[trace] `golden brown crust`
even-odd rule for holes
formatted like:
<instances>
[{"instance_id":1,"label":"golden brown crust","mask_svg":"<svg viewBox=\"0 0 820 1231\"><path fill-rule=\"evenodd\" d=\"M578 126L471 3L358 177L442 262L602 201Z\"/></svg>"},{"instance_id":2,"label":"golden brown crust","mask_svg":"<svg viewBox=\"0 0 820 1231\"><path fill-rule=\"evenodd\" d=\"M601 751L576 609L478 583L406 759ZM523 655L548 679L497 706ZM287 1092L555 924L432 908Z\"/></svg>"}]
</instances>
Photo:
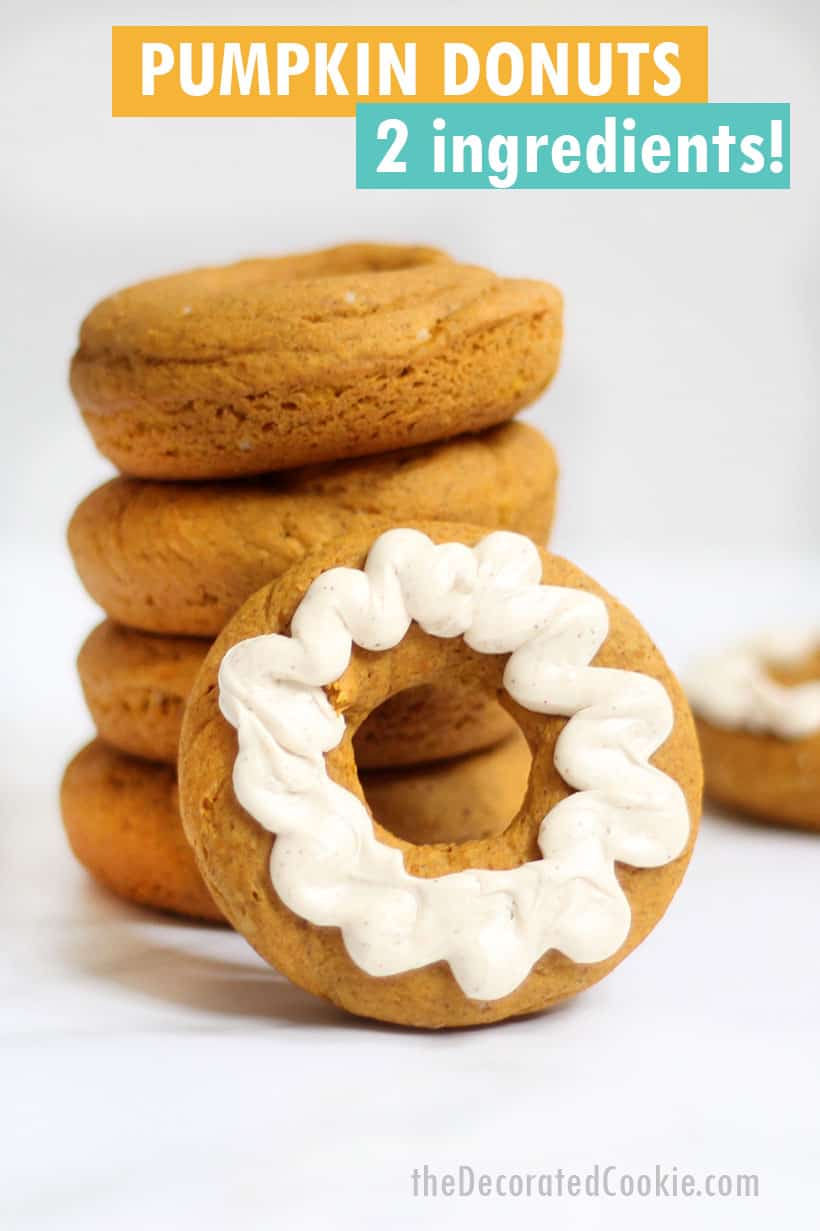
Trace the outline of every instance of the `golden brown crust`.
<instances>
[{"instance_id":1,"label":"golden brown crust","mask_svg":"<svg viewBox=\"0 0 820 1231\"><path fill-rule=\"evenodd\" d=\"M381 527L376 523L368 532L331 544L252 597L221 634L198 677L186 711L180 753L182 817L204 877L227 916L263 956L296 983L355 1013L400 1023L434 1027L484 1023L538 1010L572 995L603 977L647 935L666 909L688 863L700 813L701 767L693 721L680 686L634 616L570 563L542 552L545 582L589 590L604 599L610 612L610 634L595 661L598 665L642 671L659 679L670 694L676 719L672 733L652 761L680 784L688 803L692 823L688 846L677 860L659 869L618 868L618 876L631 905L632 919L628 940L612 958L593 965L575 964L553 950L537 963L528 977L510 996L488 1003L466 999L444 962L388 979L367 977L348 957L338 929L317 927L290 913L273 890L268 869L272 838L236 803L231 780L237 737L217 708L216 670L228 647L251 634L287 630L296 607L314 576L335 565L360 566ZM460 640L431 638L414 625L398 647L388 653L372 654L355 648L347 672L329 691L335 707L345 713L348 733L326 759L330 776L362 797L350 743L359 723L384 697L412 683L438 678L466 680L500 697L504 655L478 655ZM536 831L544 814L569 792L553 765L553 747L564 721L526 712L506 698L504 702L519 724L533 751L532 773L523 809L500 837L454 845L412 846L376 825L379 839L400 849L409 873L433 877L473 866L490 868L513 867L539 856ZM475 527L420 525L436 541L477 542L485 532Z\"/></svg>"},{"instance_id":2,"label":"golden brown crust","mask_svg":"<svg viewBox=\"0 0 820 1231\"><path fill-rule=\"evenodd\" d=\"M189 272L133 286L104 300L85 319L71 370L71 387L98 448L126 473L147 478L216 478L256 474L341 458L366 456L471 432L505 421L539 396L555 373L561 344L561 296L548 283L500 278L486 270L457 264L435 249L350 245L321 252Z\"/></svg>"},{"instance_id":3,"label":"golden brown crust","mask_svg":"<svg viewBox=\"0 0 820 1231\"><path fill-rule=\"evenodd\" d=\"M197 638L162 636L135 631L110 621L105 621L90 632L78 655L77 668L87 704L99 735L110 746L131 755L176 766L178 744L185 702L211 643Z\"/></svg>"},{"instance_id":4,"label":"golden brown crust","mask_svg":"<svg viewBox=\"0 0 820 1231\"><path fill-rule=\"evenodd\" d=\"M763 819L820 831L820 734L794 740L779 739L775 736L719 727L698 717L697 727L704 764L706 788L709 796L723 804Z\"/></svg>"},{"instance_id":5,"label":"golden brown crust","mask_svg":"<svg viewBox=\"0 0 820 1231\"><path fill-rule=\"evenodd\" d=\"M358 462L336 464L262 480L199 484L155 483L118 478L93 491L78 507L69 526L69 543L77 569L89 593L115 621L152 632L215 637L246 597L318 546L357 527L363 514L385 517L400 523L404 519L459 520L526 533L540 544L546 542L554 512L558 470L553 448L535 428L515 422L476 436Z\"/></svg>"},{"instance_id":6,"label":"golden brown crust","mask_svg":"<svg viewBox=\"0 0 820 1231\"><path fill-rule=\"evenodd\" d=\"M109 745L130 755L175 765L185 703L212 642L207 639L167 636L141 632L106 620L92 631L81 649L77 663L82 688L99 736ZM471 691L423 686L389 699L362 727L356 737L357 764L371 768L404 766L453 757L491 746L510 734L514 724L502 707Z\"/></svg>"},{"instance_id":7,"label":"golden brown crust","mask_svg":"<svg viewBox=\"0 0 820 1231\"><path fill-rule=\"evenodd\" d=\"M170 767L132 758L96 740L81 750L67 766L61 786L61 804L64 826L74 854L98 882L130 902L199 919L224 922L199 873L181 827L175 771Z\"/></svg>"}]
</instances>

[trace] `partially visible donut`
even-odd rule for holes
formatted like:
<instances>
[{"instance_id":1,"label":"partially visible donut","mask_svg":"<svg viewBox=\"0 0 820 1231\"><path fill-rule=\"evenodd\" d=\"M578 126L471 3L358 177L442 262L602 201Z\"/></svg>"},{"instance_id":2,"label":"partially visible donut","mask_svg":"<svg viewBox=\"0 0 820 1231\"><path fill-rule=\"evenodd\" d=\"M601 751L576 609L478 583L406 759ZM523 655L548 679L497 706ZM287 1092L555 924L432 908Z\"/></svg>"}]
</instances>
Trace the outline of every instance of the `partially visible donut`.
<instances>
[{"instance_id":1,"label":"partially visible donut","mask_svg":"<svg viewBox=\"0 0 820 1231\"><path fill-rule=\"evenodd\" d=\"M769 632L703 660L691 673L687 689L695 712L704 765L707 793L719 802L759 818L820 831L820 628Z\"/></svg>"},{"instance_id":2,"label":"partially visible donut","mask_svg":"<svg viewBox=\"0 0 820 1231\"><path fill-rule=\"evenodd\" d=\"M297 256L247 261L155 279L118 292L98 304L84 321L71 370L71 388L98 448L125 473L148 478L187 479L243 476L342 458L371 455L476 431L506 420L541 394L556 370L561 340L561 294L540 281L504 279L486 270L457 263L431 248L355 244Z\"/></svg>"},{"instance_id":3,"label":"partially visible donut","mask_svg":"<svg viewBox=\"0 0 820 1231\"><path fill-rule=\"evenodd\" d=\"M180 823L175 769L131 757L107 746L102 740L96 740L84 747L66 767L61 787L61 806L64 826L74 854L96 880L118 896L133 903L198 919L224 922L199 873Z\"/></svg>"},{"instance_id":4,"label":"partially visible donut","mask_svg":"<svg viewBox=\"0 0 820 1231\"><path fill-rule=\"evenodd\" d=\"M79 653L77 667L86 701L98 733L108 745L129 754L175 766L185 703L211 644L211 640L144 633L106 620L90 633ZM427 684L392 697L361 727L356 738L357 763L364 768L406 766L458 756L495 744L515 729L508 713L492 699L453 683L442 686Z\"/></svg>"},{"instance_id":5,"label":"partially visible donut","mask_svg":"<svg viewBox=\"0 0 820 1231\"><path fill-rule=\"evenodd\" d=\"M208 640L148 634L106 620L95 628L86 639L78 655L77 668L84 695L98 734L109 746L130 755L175 766L185 701L211 644Z\"/></svg>"},{"instance_id":6,"label":"partially visible donut","mask_svg":"<svg viewBox=\"0 0 820 1231\"><path fill-rule=\"evenodd\" d=\"M467 522L524 532L542 545L547 539L554 514L558 469L554 451L542 434L529 425L512 422L474 436L377 457L248 481L197 483L157 483L117 478L96 489L80 503L69 524L69 545L79 574L90 595L118 622L151 632L215 637L247 596L325 542L351 531L364 517L381 516L397 524L410 518Z\"/></svg>"}]
</instances>

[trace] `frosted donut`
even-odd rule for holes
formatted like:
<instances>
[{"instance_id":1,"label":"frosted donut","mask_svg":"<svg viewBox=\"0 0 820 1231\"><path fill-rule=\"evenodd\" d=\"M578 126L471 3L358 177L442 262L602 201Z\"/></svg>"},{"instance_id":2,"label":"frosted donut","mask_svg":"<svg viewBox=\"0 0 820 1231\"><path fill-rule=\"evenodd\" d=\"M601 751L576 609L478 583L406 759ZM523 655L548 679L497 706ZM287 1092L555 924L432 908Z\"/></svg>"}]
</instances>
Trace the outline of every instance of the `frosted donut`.
<instances>
[{"instance_id":1,"label":"frosted donut","mask_svg":"<svg viewBox=\"0 0 820 1231\"><path fill-rule=\"evenodd\" d=\"M248 261L160 278L121 291L98 304L83 323L71 371L71 388L98 449L126 473L147 478L188 479L251 475L329 460L372 455L474 431L505 421L541 394L556 370L561 338L561 297L552 286L534 281L504 279L484 269L457 264L433 248L355 244L297 256Z\"/></svg>"},{"instance_id":2,"label":"frosted donut","mask_svg":"<svg viewBox=\"0 0 820 1231\"><path fill-rule=\"evenodd\" d=\"M702 661L690 672L688 691L696 717L703 757L707 792L719 802L765 819L820 830L820 629L770 631Z\"/></svg>"},{"instance_id":3,"label":"frosted donut","mask_svg":"<svg viewBox=\"0 0 820 1231\"><path fill-rule=\"evenodd\" d=\"M521 535L470 528L417 526L341 541L303 562L247 602L217 640L195 685L185 715L180 753L180 797L184 825L208 887L228 918L269 962L298 984L357 1014L424 1027L485 1023L542 1008L581 991L604 975L641 941L662 915L683 874L694 839L700 804L701 768L693 722L679 685L635 618L572 565L540 551ZM533 756L525 802L503 833L473 843L414 845L395 837L374 821L365 803L353 756L354 733L376 706L405 687L459 676L504 703L523 731Z\"/></svg>"}]
</instances>

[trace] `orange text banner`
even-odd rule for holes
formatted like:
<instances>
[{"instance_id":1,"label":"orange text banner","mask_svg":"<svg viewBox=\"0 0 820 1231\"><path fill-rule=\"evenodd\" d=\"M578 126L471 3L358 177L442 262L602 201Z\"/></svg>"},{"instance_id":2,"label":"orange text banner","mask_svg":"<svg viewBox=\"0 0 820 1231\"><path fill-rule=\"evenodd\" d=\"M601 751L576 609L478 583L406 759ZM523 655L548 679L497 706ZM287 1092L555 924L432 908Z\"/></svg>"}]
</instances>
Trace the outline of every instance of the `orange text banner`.
<instances>
[{"instance_id":1,"label":"orange text banner","mask_svg":"<svg viewBox=\"0 0 820 1231\"><path fill-rule=\"evenodd\" d=\"M117 116L175 117L354 116L357 101L480 102L704 102L708 100L708 33L706 27L377 27L117 26L112 29L112 115Z\"/></svg>"}]
</instances>

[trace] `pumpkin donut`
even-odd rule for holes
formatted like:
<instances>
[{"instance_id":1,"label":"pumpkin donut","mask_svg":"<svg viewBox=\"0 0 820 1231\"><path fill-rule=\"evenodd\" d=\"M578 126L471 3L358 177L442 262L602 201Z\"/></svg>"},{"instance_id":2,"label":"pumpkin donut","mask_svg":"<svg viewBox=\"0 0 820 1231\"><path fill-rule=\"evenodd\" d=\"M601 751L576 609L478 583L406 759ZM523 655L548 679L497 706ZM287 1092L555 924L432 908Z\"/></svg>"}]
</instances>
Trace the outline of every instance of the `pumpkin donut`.
<instances>
[{"instance_id":1,"label":"pumpkin donut","mask_svg":"<svg viewBox=\"0 0 820 1231\"><path fill-rule=\"evenodd\" d=\"M64 826L74 854L95 879L118 896L133 903L202 920L225 921L202 881L180 823L175 769L131 757L107 746L102 740L96 740L84 747L67 766L61 786L61 807Z\"/></svg>"},{"instance_id":2,"label":"pumpkin donut","mask_svg":"<svg viewBox=\"0 0 820 1231\"><path fill-rule=\"evenodd\" d=\"M122 754L98 739L81 750L66 769L60 795L65 828L75 855L95 879L126 901L192 918L225 922L202 881L183 831L178 806L175 769ZM362 774L362 783L372 810L389 829L411 841L445 840L455 842L499 832L508 822L523 794L530 757L524 739L516 734L493 748L441 764Z\"/></svg>"},{"instance_id":3,"label":"pumpkin donut","mask_svg":"<svg viewBox=\"0 0 820 1231\"><path fill-rule=\"evenodd\" d=\"M702 661L691 673L687 688L696 717L703 758L707 791L716 801L760 818L820 831L820 629L784 630L764 634Z\"/></svg>"},{"instance_id":4,"label":"pumpkin donut","mask_svg":"<svg viewBox=\"0 0 820 1231\"><path fill-rule=\"evenodd\" d=\"M152 632L213 638L247 597L316 547L353 529L364 516L382 516L399 524L409 518L456 521L523 531L541 543L546 542L554 512L558 468L553 448L535 428L514 422L473 436L362 461L335 464L259 480L197 484L157 483L115 478L91 493L78 507L69 526L68 541L79 574L90 595L118 622Z\"/></svg>"},{"instance_id":5,"label":"pumpkin donut","mask_svg":"<svg viewBox=\"0 0 820 1231\"><path fill-rule=\"evenodd\" d=\"M71 366L71 388L98 449L125 473L148 478L177 479L237 477L343 458L365 456L473 432L507 420L543 392L556 370L561 338L561 297L548 283L502 278L484 269L458 264L433 248L354 244L317 252L196 270L157 279L117 292L95 307L81 326L79 347Z\"/></svg>"},{"instance_id":6,"label":"pumpkin donut","mask_svg":"<svg viewBox=\"0 0 820 1231\"><path fill-rule=\"evenodd\" d=\"M180 751L180 796L184 826L209 889L229 920L271 964L301 986L356 1014L428 1028L480 1024L538 1010L575 994L601 978L647 935L669 903L689 859L700 809L701 768L694 726L682 690L635 617L572 565L538 550L525 536L464 526L415 525L382 533L378 526L328 545L249 598L210 650L186 709ZM533 761L522 807L501 834L474 842L415 845L395 836L371 818L356 769L353 742L358 727L392 694L438 680L459 681L502 701L527 738Z\"/></svg>"},{"instance_id":7,"label":"pumpkin donut","mask_svg":"<svg viewBox=\"0 0 820 1231\"><path fill-rule=\"evenodd\" d=\"M131 755L176 766L180 733L185 702L212 643L205 639L148 634L106 620L92 631L78 654L77 667L86 702L99 735L108 744ZM428 684L388 699L359 730L356 737L356 762L363 768L404 766L450 758L493 745L516 730L512 719L500 705L474 690Z\"/></svg>"}]
</instances>

